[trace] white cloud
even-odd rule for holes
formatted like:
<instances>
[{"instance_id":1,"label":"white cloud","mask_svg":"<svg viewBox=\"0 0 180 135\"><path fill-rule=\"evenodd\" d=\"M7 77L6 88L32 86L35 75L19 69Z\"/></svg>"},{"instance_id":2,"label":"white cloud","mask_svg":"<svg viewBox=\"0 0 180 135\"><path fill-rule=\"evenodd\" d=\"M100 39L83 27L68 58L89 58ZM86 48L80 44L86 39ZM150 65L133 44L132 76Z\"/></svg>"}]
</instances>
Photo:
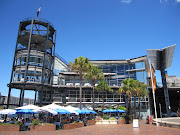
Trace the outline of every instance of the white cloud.
<instances>
[{"instance_id":1,"label":"white cloud","mask_svg":"<svg viewBox=\"0 0 180 135\"><path fill-rule=\"evenodd\" d=\"M132 0L121 0L121 2L129 4ZM179 1L180 1L180 0L179 0Z\"/></svg>"},{"instance_id":2,"label":"white cloud","mask_svg":"<svg viewBox=\"0 0 180 135\"><path fill-rule=\"evenodd\" d=\"M180 2L180 0L176 0L176 2Z\"/></svg>"}]
</instances>

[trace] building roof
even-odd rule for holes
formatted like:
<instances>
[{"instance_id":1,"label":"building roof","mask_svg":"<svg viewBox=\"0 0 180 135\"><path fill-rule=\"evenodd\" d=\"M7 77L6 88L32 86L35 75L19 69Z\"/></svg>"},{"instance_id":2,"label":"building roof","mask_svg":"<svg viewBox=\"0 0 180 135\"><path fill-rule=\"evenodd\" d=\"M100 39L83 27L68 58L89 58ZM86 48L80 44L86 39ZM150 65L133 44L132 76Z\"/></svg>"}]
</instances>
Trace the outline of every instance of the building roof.
<instances>
[{"instance_id":1,"label":"building roof","mask_svg":"<svg viewBox=\"0 0 180 135\"><path fill-rule=\"evenodd\" d=\"M147 55L143 55L145 56L142 56L130 59L120 60L91 60L89 61L96 65L97 63L97 65L102 64L130 64L133 63L131 64L141 62L145 62L145 65L146 69L145 69L148 75L149 78L150 76L150 70L149 63L147 57Z\"/></svg>"},{"instance_id":2,"label":"building roof","mask_svg":"<svg viewBox=\"0 0 180 135\"><path fill-rule=\"evenodd\" d=\"M143 55L145 56L142 56L130 59L120 60L91 60L89 61L96 65L103 64L129 64L133 63L132 64L140 62L144 62L145 64L145 69L147 73L149 78L150 76L150 70L149 63L147 57L147 55ZM67 75L73 76L72 75L76 76L78 74L75 72L60 72L60 74ZM113 75L111 74L103 73L105 74L103 75ZM143 70L144 70L144 69L140 69ZM141 70L136 70L139 71Z\"/></svg>"},{"instance_id":3,"label":"building roof","mask_svg":"<svg viewBox=\"0 0 180 135\"><path fill-rule=\"evenodd\" d=\"M159 49L147 49L148 57L150 61L150 62L156 70L161 70L162 68L165 69L169 67L171 67L172 62L175 48L176 45L172 45L165 48Z\"/></svg>"}]
</instances>

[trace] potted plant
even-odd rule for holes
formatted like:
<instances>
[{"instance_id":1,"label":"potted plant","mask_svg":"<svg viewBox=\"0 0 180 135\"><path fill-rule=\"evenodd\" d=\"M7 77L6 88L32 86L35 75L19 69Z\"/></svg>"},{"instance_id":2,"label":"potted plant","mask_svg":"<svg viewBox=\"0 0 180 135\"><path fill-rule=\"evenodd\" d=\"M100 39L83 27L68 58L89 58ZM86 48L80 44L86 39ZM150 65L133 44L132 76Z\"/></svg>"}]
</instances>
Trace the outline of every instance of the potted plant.
<instances>
[{"instance_id":1,"label":"potted plant","mask_svg":"<svg viewBox=\"0 0 180 135\"><path fill-rule=\"evenodd\" d=\"M109 124L117 124L117 119L115 117L111 117L110 119L109 117Z\"/></svg>"},{"instance_id":2,"label":"potted plant","mask_svg":"<svg viewBox=\"0 0 180 135\"><path fill-rule=\"evenodd\" d=\"M91 120L87 120L87 125L90 126L91 125L95 125L96 121L93 119Z\"/></svg>"},{"instance_id":3,"label":"potted plant","mask_svg":"<svg viewBox=\"0 0 180 135\"><path fill-rule=\"evenodd\" d=\"M122 117L118 120L118 125L122 124L126 124L125 119L126 118Z\"/></svg>"},{"instance_id":4,"label":"potted plant","mask_svg":"<svg viewBox=\"0 0 180 135\"><path fill-rule=\"evenodd\" d=\"M0 131L5 131L12 132L16 132L20 131L20 126L18 125L6 123L1 123L0 126Z\"/></svg>"},{"instance_id":5,"label":"potted plant","mask_svg":"<svg viewBox=\"0 0 180 135\"><path fill-rule=\"evenodd\" d=\"M24 126L23 122L19 121L17 121L16 120L15 125L19 126L19 131L25 131L25 124Z\"/></svg>"},{"instance_id":6,"label":"potted plant","mask_svg":"<svg viewBox=\"0 0 180 135\"><path fill-rule=\"evenodd\" d=\"M75 122L68 124L64 124L64 130L72 129L82 127L84 127L84 122L78 121L80 122Z\"/></svg>"},{"instance_id":7,"label":"potted plant","mask_svg":"<svg viewBox=\"0 0 180 135\"><path fill-rule=\"evenodd\" d=\"M43 123L36 119L34 119L30 125L31 126L30 131L33 131L31 132L36 131L55 131L56 129L56 125L51 123Z\"/></svg>"}]
</instances>

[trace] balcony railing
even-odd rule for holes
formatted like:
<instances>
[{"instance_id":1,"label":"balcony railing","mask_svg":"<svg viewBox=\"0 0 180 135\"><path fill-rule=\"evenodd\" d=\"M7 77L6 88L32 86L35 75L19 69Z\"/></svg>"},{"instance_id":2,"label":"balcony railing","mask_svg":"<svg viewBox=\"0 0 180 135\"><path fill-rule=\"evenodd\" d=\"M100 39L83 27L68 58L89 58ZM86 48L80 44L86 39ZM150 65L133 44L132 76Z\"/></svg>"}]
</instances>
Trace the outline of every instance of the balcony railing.
<instances>
[{"instance_id":1,"label":"balcony railing","mask_svg":"<svg viewBox=\"0 0 180 135\"><path fill-rule=\"evenodd\" d=\"M75 81L77 80L67 81L63 79L59 79L61 80L58 80L58 85L74 86L80 86L80 81L79 80ZM86 82L86 81L83 80L82 82L82 86L88 87L92 87L93 86L91 82L91 81ZM119 87L123 85L121 84L117 83L119 84L116 83L107 81L108 85L112 87ZM95 86L99 85L98 84L98 82L96 82Z\"/></svg>"},{"instance_id":2,"label":"balcony railing","mask_svg":"<svg viewBox=\"0 0 180 135\"><path fill-rule=\"evenodd\" d=\"M176 87L180 87L180 83L177 83L167 82L167 87L170 88ZM157 82L156 85L158 87L163 87L163 86L162 82ZM151 87L151 84L149 84L148 87Z\"/></svg>"}]
</instances>

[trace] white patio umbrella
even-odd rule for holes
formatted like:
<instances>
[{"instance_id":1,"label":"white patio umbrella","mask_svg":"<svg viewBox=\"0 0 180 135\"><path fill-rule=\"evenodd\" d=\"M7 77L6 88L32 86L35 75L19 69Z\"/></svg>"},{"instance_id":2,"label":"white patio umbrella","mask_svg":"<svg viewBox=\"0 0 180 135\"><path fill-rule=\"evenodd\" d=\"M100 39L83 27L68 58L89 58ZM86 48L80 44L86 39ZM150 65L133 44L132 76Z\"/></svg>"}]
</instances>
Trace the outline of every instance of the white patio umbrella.
<instances>
[{"instance_id":1,"label":"white patio umbrella","mask_svg":"<svg viewBox=\"0 0 180 135\"><path fill-rule=\"evenodd\" d=\"M37 110L41 108L32 104L28 104L30 105L22 106L14 109L20 110L22 109L26 109L35 110L36 109Z\"/></svg>"},{"instance_id":2,"label":"white patio umbrella","mask_svg":"<svg viewBox=\"0 0 180 135\"><path fill-rule=\"evenodd\" d=\"M78 107L74 107L69 105L70 106L65 107L72 110L78 110L79 108Z\"/></svg>"},{"instance_id":3,"label":"white patio umbrella","mask_svg":"<svg viewBox=\"0 0 180 135\"><path fill-rule=\"evenodd\" d=\"M41 107L41 109L52 109L53 110L58 109L62 109L62 106L57 105L54 103Z\"/></svg>"},{"instance_id":4,"label":"white patio umbrella","mask_svg":"<svg viewBox=\"0 0 180 135\"><path fill-rule=\"evenodd\" d=\"M63 108L68 111L72 114L79 115L79 113L75 111L75 108L70 106L65 107ZM78 109L79 109L79 108L78 107ZM77 110L77 109L76 108L76 110Z\"/></svg>"},{"instance_id":5,"label":"white patio umbrella","mask_svg":"<svg viewBox=\"0 0 180 135\"><path fill-rule=\"evenodd\" d=\"M17 111L12 109L5 109L1 111L0 110L0 114L5 115L15 114Z\"/></svg>"},{"instance_id":6,"label":"white patio umbrella","mask_svg":"<svg viewBox=\"0 0 180 135\"><path fill-rule=\"evenodd\" d=\"M55 111L50 109L43 108L45 109L32 110L35 111L37 113L50 113L54 115L55 115L59 114Z\"/></svg>"},{"instance_id":7,"label":"white patio umbrella","mask_svg":"<svg viewBox=\"0 0 180 135\"><path fill-rule=\"evenodd\" d=\"M50 113L54 115L55 115L59 114L55 111L51 109L45 109L47 108L44 109L32 110L39 114L40 113L47 114L48 116L48 113ZM47 122L47 117L46 118L46 124Z\"/></svg>"}]
</instances>

